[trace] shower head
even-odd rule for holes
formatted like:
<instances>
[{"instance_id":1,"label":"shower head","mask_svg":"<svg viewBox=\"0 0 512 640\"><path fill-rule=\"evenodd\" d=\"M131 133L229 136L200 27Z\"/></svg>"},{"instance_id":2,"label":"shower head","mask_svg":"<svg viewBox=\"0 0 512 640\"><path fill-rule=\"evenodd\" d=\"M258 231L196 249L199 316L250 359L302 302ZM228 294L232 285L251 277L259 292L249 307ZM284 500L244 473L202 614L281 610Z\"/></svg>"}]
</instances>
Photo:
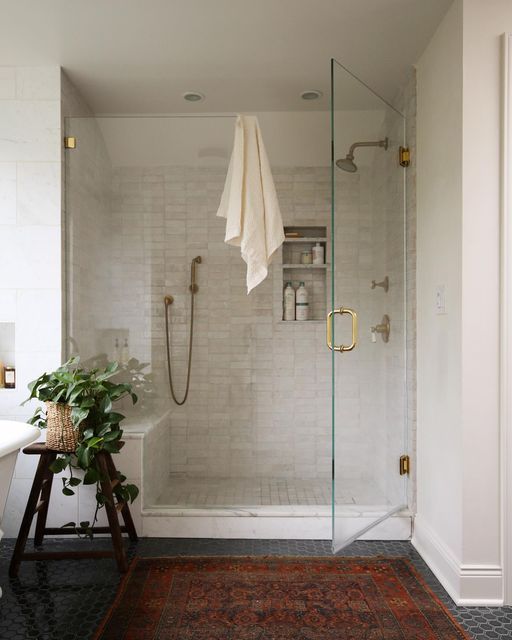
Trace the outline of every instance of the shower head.
<instances>
[{"instance_id":1,"label":"shower head","mask_svg":"<svg viewBox=\"0 0 512 640\"><path fill-rule=\"evenodd\" d=\"M349 154L344 158L338 159L336 162L337 167L347 172L353 173L357 171L357 166L353 160L354 156Z\"/></svg>"},{"instance_id":2,"label":"shower head","mask_svg":"<svg viewBox=\"0 0 512 640\"><path fill-rule=\"evenodd\" d=\"M201 256L196 256L193 260L193 262L198 263L196 264L201 264L202 263L202 259Z\"/></svg>"},{"instance_id":3,"label":"shower head","mask_svg":"<svg viewBox=\"0 0 512 640\"><path fill-rule=\"evenodd\" d=\"M386 150L388 149L388 137L380 141L362 142L356 142L351 145L345 158L338 159L336 162L336 166L344 171L352 173L356 172L358 168L354 161L354 150L359 147L380 147Z\"/></svg>"}]
</instances>

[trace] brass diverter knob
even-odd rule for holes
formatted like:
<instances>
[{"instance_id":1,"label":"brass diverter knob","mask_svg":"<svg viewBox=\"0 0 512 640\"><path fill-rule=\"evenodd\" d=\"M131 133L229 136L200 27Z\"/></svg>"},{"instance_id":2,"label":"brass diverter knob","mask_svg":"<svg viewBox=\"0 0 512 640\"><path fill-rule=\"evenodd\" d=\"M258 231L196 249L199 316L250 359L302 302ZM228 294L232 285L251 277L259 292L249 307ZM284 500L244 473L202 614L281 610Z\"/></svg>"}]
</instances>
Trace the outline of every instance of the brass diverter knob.
<instances>
[{"instance_id":1,"label":"brass diverter knob","mask_svg":"<svg viewBox=\"0 0 512 640\"><path fill-rule=\"evenodd\" d=\"M371 327L372 334L378 333L381 335L382 339L385 343L389 342L390 332L390 318L386 313L382 318L381 323Z\"/></svg>"}]
</instances>

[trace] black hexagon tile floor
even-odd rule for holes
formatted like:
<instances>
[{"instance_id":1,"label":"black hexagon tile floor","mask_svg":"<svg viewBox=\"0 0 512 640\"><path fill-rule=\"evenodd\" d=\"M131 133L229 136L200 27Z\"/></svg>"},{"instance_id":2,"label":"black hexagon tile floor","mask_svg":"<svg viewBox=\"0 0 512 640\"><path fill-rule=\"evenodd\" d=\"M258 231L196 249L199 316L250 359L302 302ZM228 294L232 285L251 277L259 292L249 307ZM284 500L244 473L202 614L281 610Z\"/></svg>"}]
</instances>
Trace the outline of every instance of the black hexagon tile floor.
<instances>
[{"instance_id":1,"label":"black hexagon tile floor","mask_svg":"<svg viewBox=\"0 0 512 640\"><path fill-rule=\"evenodd\" d=\"M26 562L22 564L18 579L8 579L8 566L15 540L3 540L0 546L0 584L4 590L0 603L0 640L90 640L113 601L120 578L112 559L47 562ZM423 561L408 542L355 542L341 553L348 556L399 555L408 557L423 576L427 583L475 640L512 640L512 607L496 608L465 608L455 606ZM271 555L312 556L331 555L330 543L326 541L175 539L152 538L143 540L129 548L130 559L135 555L150 557L180 555ZM72 541L68 540L47 541L63 550L91 545L95 548L107 548L111 545L107 539L97 539L92 542L81 540Z\"/></svg>"}]
</instances>

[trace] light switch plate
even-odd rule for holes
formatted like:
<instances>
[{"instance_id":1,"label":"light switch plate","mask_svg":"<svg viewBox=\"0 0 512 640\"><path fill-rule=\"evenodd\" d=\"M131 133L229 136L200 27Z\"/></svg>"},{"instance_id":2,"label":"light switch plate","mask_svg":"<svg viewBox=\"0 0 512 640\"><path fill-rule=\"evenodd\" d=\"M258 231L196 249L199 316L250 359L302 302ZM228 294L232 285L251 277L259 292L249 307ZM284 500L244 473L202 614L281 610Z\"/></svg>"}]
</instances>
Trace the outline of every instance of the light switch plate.
<instances>
[{"instance_id":1,"label":"light switch plate","mask_svg":"<svg viewBox=\"0 0 512 640\"><path fill-rule=\"evenodd\" d=\"M446 293L445 284L436 285L435 290L435 309L437 315L441 315L446 314Z\"/></svg>"}]
</instances>

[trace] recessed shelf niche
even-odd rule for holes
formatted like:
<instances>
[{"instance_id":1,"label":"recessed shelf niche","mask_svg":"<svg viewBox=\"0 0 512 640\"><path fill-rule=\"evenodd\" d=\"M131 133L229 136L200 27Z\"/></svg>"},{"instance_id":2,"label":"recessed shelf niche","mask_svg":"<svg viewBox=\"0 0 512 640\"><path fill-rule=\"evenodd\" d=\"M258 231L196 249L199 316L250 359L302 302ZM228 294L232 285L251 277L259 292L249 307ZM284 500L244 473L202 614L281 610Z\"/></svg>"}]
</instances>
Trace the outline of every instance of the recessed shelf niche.
<instances>
[{"instance_id":1,"label":"recessed shelf niche","mask_svg":"<svg viewBox=\"0 0 512 640\"><path fill-rule=\"evenodd\" d=\"M0 383L1 381L0 390L3 391L9 391L13 389L4 387L4 373L3 368L6 366L15 366L15 326L14 322L0 322L0 367L2 367L0 374Z\"/></svg>"},{"instance_id":2,"label":"recessed shelf niche","mask_svg":"<svg viewBox=\"0 0 512 640\"><path fill-rule=\"evenodd\" d=\"M327 247L328 243L327 230L326 226L285 226L285 239L282 249L282 259L283 289L287 282L291 281L295 289L303 281L308 292L309 310L309 322L317 322L325 319L326 313L327 279L329 268ZM318 241L324 248L324 264L301 264L302 252L311 252ZM298 321L287 321L286 324L294 324Z\"/></svg>"}]
</instances>

